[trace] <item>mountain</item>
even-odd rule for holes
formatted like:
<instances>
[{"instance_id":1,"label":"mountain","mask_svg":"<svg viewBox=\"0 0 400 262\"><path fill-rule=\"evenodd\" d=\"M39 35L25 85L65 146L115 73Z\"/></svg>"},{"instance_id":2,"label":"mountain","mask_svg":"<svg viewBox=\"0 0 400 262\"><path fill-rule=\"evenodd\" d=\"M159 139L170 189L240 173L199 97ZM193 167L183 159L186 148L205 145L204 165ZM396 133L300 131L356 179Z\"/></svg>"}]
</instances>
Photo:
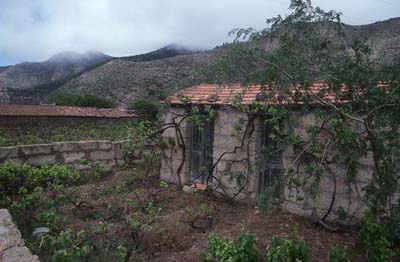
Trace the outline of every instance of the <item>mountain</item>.
<instances>
[{"instance_id":1,"label":"mountain","mask_svg":"<svg viewBox=\"0 0 400 262\"><path fill-rule=\"evenodd\" d=\"M4 71L10 67L12 66L0 66L0 73Z\"/></svg>"},{"instance_id":2,"label":"mountain","mask_svg":"<svg viewBox=\"0 0 400 262\"><path fill-rule=\"evenodd\" d=\"M40 78L40 74L34 74L32 77L32 81L26 81L24 85L20 85L16 87L10 84L11 81L9 76L6 77L6 82L8 79L8 84L1 84L2 73L0 72L0 103L10 102L15 103L37 103L40 101L44 101L47 95L70 82L74 82L73 80L83 74L105 63L116 59L97 52L88 52L82 55L74 52L64 52L53 56L49 59L41 63L25 63L14 66L10 68L17 72L21 68L14 68L25 64L29 64L31 70L36 70L40 73L46 74L50 71L47 67L48 63L57 64L77 64L81 65L80 70L76 70L73 72L65 72L65 74L59 77L48 80ZM176 44L172 44L148 53L132 56L122 57L118 59L125 61L140 62L156 60L187 54L195 54L197 51L180 46ZM37 81L41 79L44 81Z\"/></svg>"},{"instance_id":3,"label":"mountain","mask_svg":"<svg viewBox=\"0 0 400 262\"><path fill-rule=\"evenodd\" d=\"M167 58L150 61L140 62L132 60L118 59L109 62L83 74L60 87L58 91L69 91L73 90L78 92L95 94L110 98L118 104L123 105L131 100L155 93L159 94L163 93L167 95L172 93L179 89L211 80L201 72L205 69L214 61L238 44L227 44L209 51L198 52L194 54L179 55L171 58ZM400 58L400 18L396 18L367 25L357 26L345 25L346 34L354 41L364 41L370 45L372 49L372 58L378 63L389 64ZM254 46L269 51L273 50L279 44L269 39L263 39L258 41L250 43L240 43Z\"/></svg>"},{"instance_id":4,"label":"mountain","mask_svg":"<svg viewBox=\"0 0 400 262\"><path fill-rule=\"evenodd\" d=\"M183 55L194 54L201 51L197 50L198 51L176 44L171 44L162 48L143 54L133 56L121 57L121 59L124 59L129 61L138 62L152 61L155 60L169 58L174 57L179 55Z\"/></svg>"},{"instance_id":5,"label":"mountain","mask_svg":"<svg viewBox=\"0 0 400 262\"><path fill-rule=\"evenodd\" d=\"M208 51L195 51L176 45L171 45L145 54L118 58L114 58L94 66L60 78L46 82L44 76L42 81L38 81L39 76L47 74L48 69L42 70L40 66L35 69L37 73L30 79L15 73L16 87L9 84L8 89L2 90L0 84L0 103L2 95L10 101L17 101L21 98L33 97L44 102L47 96L56 92L71 91L97 95L111 99L119 105L123 105L131 100L143 97L147 95L155 95L162 97L182 88L211 80L202 73L209 65L238 44L226 44ZM389 64L400 60L400 17L362 26L345 25L344 28L348 37L355 41L364 41L369 44L372 50L372 57L375 62L382 64ZM269 39L264 39L254 42L240 43L239 45L250 45L270 51L277 47L278 43ZM65 60L63 55L57 55L48 60ZM0 80L4 74L14 69L15 65L0 73ZM67 55L71 62L74 55ZM18 88L18 86L29 86L28 88ZM26 81L17 81L21 78Z\"/></svg>"},{"instance_id":6,"label":"mountain","mask_svg":"<svg viewBox=\"0 0 400 262\"><path fill-rule=\"evenodd\" d=\"M200 53L187 55L180 55L170 58L141 62L136 62L123 59L116 59L83 74L60 87L57 91L76 91L82 93L99 94L112 100L118 104L123 105L132 100L151 94L157 94L159 97L171 94L171 93L184 87L190 86L201 82L198 72L207 66L210 62L215 60L218 56L213 52L204 52Z\"/></svg>"},{"instance_id":7,"label":"mountain","mask_svg":"<svg viewBox=\"0 0 400 262\"><path fill-rule=\"evenodd\" d=\"M97 51L91 51L82 54L74 52L62 52L42 62L26 62L7 67L0 69L0 102L7 102L7 95L4 93L8 93L8 97L14 90L21 90L28 89L54 81L57 81L86 70L91 69L104 63L111 60L113 58Z\"/></svg>"}]
</instances>

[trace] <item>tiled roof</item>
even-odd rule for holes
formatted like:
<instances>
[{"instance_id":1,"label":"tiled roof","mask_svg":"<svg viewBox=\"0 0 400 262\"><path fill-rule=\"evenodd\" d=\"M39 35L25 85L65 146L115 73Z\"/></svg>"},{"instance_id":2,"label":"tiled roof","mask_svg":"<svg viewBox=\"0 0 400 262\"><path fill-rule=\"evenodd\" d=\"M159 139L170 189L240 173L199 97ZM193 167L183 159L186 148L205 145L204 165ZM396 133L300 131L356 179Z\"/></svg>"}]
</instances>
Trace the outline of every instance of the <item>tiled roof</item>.
<instances>
[{"instance_id":1,"label":"tiled roof","mask_svg":"<svg viewBox=\"0 0 400 262\"><path fill-rule=\"evenodd\" d=\"M222 105L231 105L235 96L241 96L241 104L250 104L254 101L265 101L271 104L303 104L306 98L315 103L325 103L321 100L335 104L339 104L349 102L343 96L341 97L333 93L328 93L328 87L325 82L319 81L321 82L315 82L308 88L309 92L294 86L288 89L290 90L289 94L279 94L276 90L279 88L266 85L262 86L258 85L242 86L237 84L233 85L200 85L185 89L172 96L169 101L172 104L186 104L184 103L195 104ZM342 91L344 91L345 87L342 87Z\"/></svg>"},{"instance_id":2,"label":"tiled roof","mask_svg":"<svg viewBox=\"0 0 400 262\"><path fill-rule=\"evenodd\" d=\"M46 105L19 105L11 104L9 105L0 105L0 116L30 116L35 117L39 116L48 117L59 117L63 116L76 117L88 117L111 118L133 118L137 115L126 112L120 109L103 109L83 107L62 106Z\"/></svg>"}]
</instances>

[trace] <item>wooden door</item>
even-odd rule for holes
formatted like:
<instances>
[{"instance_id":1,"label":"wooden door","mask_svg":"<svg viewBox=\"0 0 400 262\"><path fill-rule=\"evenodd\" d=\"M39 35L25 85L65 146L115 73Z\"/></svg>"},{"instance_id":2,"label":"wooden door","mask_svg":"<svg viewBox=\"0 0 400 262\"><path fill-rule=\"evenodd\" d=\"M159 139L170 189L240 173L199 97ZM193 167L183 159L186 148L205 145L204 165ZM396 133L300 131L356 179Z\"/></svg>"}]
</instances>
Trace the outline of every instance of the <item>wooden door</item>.
<instances>
[{"instance_id":1,"label":"wooden door","mask_svg":"<svg viewBox=\"0 0 400 262\"><path fill-rule=\"evenodd\" d=\"M206 121L204 117L205 116L201 116L201 122L199 125L195 124L191 124L190 127L189 145L190 149L190 157L189 172L191 182L201 183L205 184L211 182L212 178L213 152L214 125L213 121Z\"/></svg>"}]
</instances>

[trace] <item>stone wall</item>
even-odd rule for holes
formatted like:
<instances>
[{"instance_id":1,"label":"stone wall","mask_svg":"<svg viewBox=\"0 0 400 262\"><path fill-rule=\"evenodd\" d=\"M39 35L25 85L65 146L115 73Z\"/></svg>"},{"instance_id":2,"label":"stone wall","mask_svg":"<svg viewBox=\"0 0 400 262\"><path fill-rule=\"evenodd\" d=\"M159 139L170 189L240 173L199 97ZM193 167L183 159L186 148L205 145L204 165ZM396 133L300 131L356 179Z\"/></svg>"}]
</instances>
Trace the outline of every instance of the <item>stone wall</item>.
<instances>
[{"instance_id":1,"label":"stone wall","mask_svg":"<svg viewBox=\"0 0 400 262\"><path fill-rule=\"evenodd\" d=\"M19 262L40 262L37 256L32 255L28 248L25 245L20 232L17 228L13 222L10 214L7 209L0 209L0 261Z\"/></svg>"},{"instance_id":2,"label":"stone wall","mask_svg":"<svg viewBox=\"0 0 400 262\"><path fill-rule=\"evenodd\" d=\"M162 151L162 157L160 173L160 177L162 180L177 184L184 184L188 182L189 178L188 174L189 170L189 153L179 146L177 134L174 128L168 128L163 134L163 138L168 146ZM187 111L183 108L171 108L166 116L165 123L172 123L174 118L176 123L180 123L183 117L176 117L176 115L183 115ZM183 120L179 128L182 134L184 142L186 148L188 148L188 138L189 132L187 122L186 120Z\"/></svg>"},{"instance_id":3,"label":"stone wall","mask_svg":"<svg viewBox=\"0 0 400 262\"><path fill-rule=\"evenodd\" d=\"M213 185L219 192L230 195L233 195L240 191L240 186L236 183L234 178L240 176L249 176L249 184L241 192L237 197L237 199L255 198L257 188L256 179L253 178L254 174L248 169L247 159L254 164L257 157L257 142L259 138L258 122L254 120L254 127L249 127L248 136L243 136L248 122L246 114L228 107L218 109L218 116L214 122L213 164L217 164L213 174L217 179L213 180ZM238 123L242 123L240 128L235 128ZM244 137L244 143L241 142Z\"/></svg>"},{"instance_id":4,"label":"stone wall","mask_svg":"<svg viewBox=\"0 0 400 262\"><path fill-rule=\"evenodd\" d=\"M331 164L330 167L333 173L324 173L321 178L316 198L314 199L306 190L310 185L308 184L303 187L289 189L287 186L284 190L284 198L283 207L290 212L296 214L307 217L316 218L320 218L325 215L331 204L334 190L336 190L335 199L332 207L332 211L328 217L328 220L335 221L340 220L341 223L353 223L360 218L366 209L365 191L363 190L372 179L373 161L371 155L359 160L357 177L350 184L344 166L337 164ZM289 124L294 128L294 133L300 136L306 141L308 138L307 129L312 125L316 124L317 119L313 113L307 113L293 112L292 119L297 119ZM286 169L291 167L296 156L293 151L293 148L290 148L283 153L283 165ZM301 179L304 175L304 165L299 165L300 175ZM351 126L355 130L361 128L357 126ZM340 217L346 213L345 217ZM336 180L336 189L334 186Z\"/></svg>"},{"instance_id":5,"label":"stone wall","mask_svg":"<svg viewBox=\"0 0 400 262\"><path fill-rule=\"evenodd\" d=\"M123 163L123 159L124 153L128 147L132 146L133 141L128 140L115 142L107 141L91 141L65 142L46 144L29 145L9 147L0 147L0 163L10 160L16 163L26 163L35 166L46 164L51 165L55 164L64 165L72 165L76 166L80 169L89 169L97 163L108 166L113 166L117 164Z\"/></svg>"}]
</instances>

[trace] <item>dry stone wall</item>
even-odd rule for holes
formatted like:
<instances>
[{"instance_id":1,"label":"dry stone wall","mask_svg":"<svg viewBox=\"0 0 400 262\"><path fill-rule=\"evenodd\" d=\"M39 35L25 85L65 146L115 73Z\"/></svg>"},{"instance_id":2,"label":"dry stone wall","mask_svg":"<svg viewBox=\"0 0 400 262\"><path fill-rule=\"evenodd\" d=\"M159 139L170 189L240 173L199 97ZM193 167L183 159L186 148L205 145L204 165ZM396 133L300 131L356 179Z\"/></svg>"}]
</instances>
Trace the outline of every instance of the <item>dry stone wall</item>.
<instances>
[{"instance_id":1,"label":"dry stone wall","mask_svg":"<svg viewBox=\"0 0 400 262\"><path fill-rule=\"evenodd\" d=\"M331 164L332 175L324 173L321 179L316 197L312 197L307 189L310 185L311 181L303 187L290 188L286 187L284 190L284 200L283 207L288 211L305 217L320 218L326 214L332 203L332 210L327 218L329 220L339 221L344 224L352 224L363 215L367 208L364 188L368 185L372 178L373 164L372 156L368 156L359 160L357 176L350 182L347 176L347 172L344 166L339 164ZM312 113L293 112L292 118L297 120L290 123L295 133L300 136L305 140L309 140L307 131L309 127L317 123L316 116ZM284 151L283 158L283 166L287 169L292 166L297 156L290 147L290 149ZM304 165L299 165L300 179L305 176ZM356 126L351 127L357 131L360 127Z\"/></svg>"},{"instance_id":2,"label":"dry stone wall","mask_svg":"<svg viewBox=\"0 0 400 262\"><path fill-rule=\"evenodd\" d=\"M188 174L189 170L189 153L179 146L176 130L173 128L168 128L163 134L163 138L167 144L167 146L162 152L162 159L160 173L160 177L162 180L177 184L183 184L189 181L189 176ZM171 108L169 113L166 116L165 123L171 123L174 119L178 124L182 119L182 117L175 117L178 115L185 115L185 108ZM189 148L188 142L188 138L189 132L187 126L187 121L183 120L180 126L180 130L182 134L185 147Z\"/></svg>"},{"instance_id":3,"label":"dry stone wall","mask_svg":"<svg viewBox=\"0 0 400 262\"><path fill-rule=\"evenodd\" d=\"M254 131L247 137L242 141L246 127L249 124L247 115L231 108L221 108L218 112L218 116L214 122L213 163L217 164L214 170L214 175L219 181L213 181L215 189L224 194L235 195L240 190L240 186L236 184L234 177L242 175L249 176L249 182L246 188L235 198L243 200L249 197L255 198L257 188L255 176L252 172L249 172L246 159L253 163L257 160L257 142L259 138L257 121L253 122L254 128L249 128ZM243 123L240 129L235 129L235 126L239 123Z\"/></svg>"},{"instance_id":4,"label":"dry stone wall","mask_svg":"<svg viewBox=\"0 0 400 262\"><path fill-rule=\"evenodd\" d=\"M9 262L40 262L37 256L32 254L29 250L25 245L20 232L17 228L13 222L10 214L7 209L0 209L0 261Z\"/></svg>"},{"instance_id":5,"label":"dry stone wall","mask_svg":"<svg viewBox=\"0 0 400 262\"><path fill-rule=\"evenodd\" d=\"M97 163L108 166L113 166L122 163L123 161L124 152L133 145L133 141L127 140L114 142L108 141L90 141L66 142L47 144L28 145L9 147L0 147L0 164L8 160L21 164L26 163L34 166L38 166L46 164L51 165L55 164L64 165L73 165L81 169L89 169Z\"/></svg>"}]
</instances>

